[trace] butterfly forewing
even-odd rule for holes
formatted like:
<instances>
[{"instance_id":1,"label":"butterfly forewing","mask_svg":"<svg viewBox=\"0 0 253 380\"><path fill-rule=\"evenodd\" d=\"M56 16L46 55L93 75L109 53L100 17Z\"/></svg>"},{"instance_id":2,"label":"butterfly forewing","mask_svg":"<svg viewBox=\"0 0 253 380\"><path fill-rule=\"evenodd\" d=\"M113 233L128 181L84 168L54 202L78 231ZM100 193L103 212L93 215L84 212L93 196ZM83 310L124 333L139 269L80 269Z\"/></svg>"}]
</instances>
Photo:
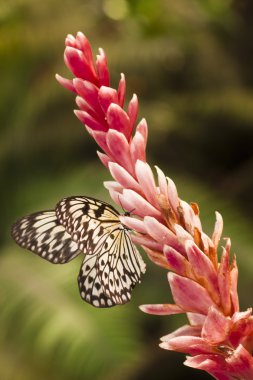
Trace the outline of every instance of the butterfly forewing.
<instances>
[{"instance_id":1,"label":"butterfly forewing","mask_svg":"<svg viewBox=\"0 0 253 380\"><path fill-rule=\"evenodd\" d=\"M114 226L119 223L119 214L113 207L106 203L91 198L78 196L80 197L71 197L65 198L56 205L56 214L60 222L78 245L79 249L86 254L96 254L99 247L103 245Z\"/></svg>"},{"instance_id":2,"label":"butterfly forewing","mask_svg":"<svg viewBox=\"0 0 253 380\"><path fill-rule=\"evenodd\" d=\"M11 235L18 245L31 251L45 259L53 263L64 263L68 262L78 255L80 252L76 243L72 240L70 235L66 231L64 227L58 221L55 211L45 211L41 212L38 212L19 219L12 227Z\"/></svg>"}]
</instances>

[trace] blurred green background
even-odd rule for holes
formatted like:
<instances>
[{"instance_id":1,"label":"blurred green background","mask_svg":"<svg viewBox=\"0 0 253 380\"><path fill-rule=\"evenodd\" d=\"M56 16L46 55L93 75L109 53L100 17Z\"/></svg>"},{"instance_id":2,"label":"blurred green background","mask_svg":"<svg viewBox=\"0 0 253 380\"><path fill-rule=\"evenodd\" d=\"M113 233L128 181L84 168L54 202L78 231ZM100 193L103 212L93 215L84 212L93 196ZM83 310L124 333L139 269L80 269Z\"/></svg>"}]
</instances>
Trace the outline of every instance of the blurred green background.
<instances>
[{"instance_id":1,"label":"blurred green background","mask_svg":"<svg viewBox=\"0 0 253 380\"><path fill-rule=\"evenodd\" d=\"M1 189L0 250L0 380L82 380L91 379L116 380L123 379L140 380L149 378L164 379L212 379L208 375L182 366L184 355L164 351L158 347L159 337L182 325L186 320L181 316L164 317L148 316L139 311L138 304L170 302L169 288L166 279L166 272L146 260L148 267L141 285L134 290L132 302L127 305L106 310L97 310L82 302L78 293L76 279L80 264L80 258L64 266L54 266L17 247L9 236L11 223L18 217L38 210L52 208L63 196L85 194L109 201L109 197L102 184L109 176L96 157L96 146L77 119L73 116L74 96L58 85L54 78L56 72L69 76L62 59L66 34L81 30L89 37L95 53L100 45L106 50L110 66L112 86L117 86L120 72L125 72L129 99L134 91L139 95L140 108L139 117L146 116L149 126L148 156L150 164L157 164L175 181L181 198L199 203L204 230L211 234L214 223L214 211L219 209L225 220L224 236L232 237L233 252L237 253L240 275L239 290L242 310L252 305L251 291L253 284L252 202L253 184L253 4L251 0L44 0L0 0L0 62L1 72L0 101L1 125L0 150Z\"/></svg>"}]
</instances>

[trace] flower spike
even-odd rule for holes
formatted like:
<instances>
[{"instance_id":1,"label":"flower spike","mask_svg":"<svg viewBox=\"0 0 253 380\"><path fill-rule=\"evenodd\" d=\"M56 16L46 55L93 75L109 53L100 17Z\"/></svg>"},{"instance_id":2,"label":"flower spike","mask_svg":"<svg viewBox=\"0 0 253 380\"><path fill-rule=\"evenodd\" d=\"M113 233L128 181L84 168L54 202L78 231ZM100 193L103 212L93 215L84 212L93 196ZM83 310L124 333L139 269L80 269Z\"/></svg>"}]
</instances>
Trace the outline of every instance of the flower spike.
<instances>
[{"instance_id":1,"label":"flower spike","mask_svg":"<svg viewBox=\"0 0 253 380\"><path fill-rule=\"evenodd\" d=\"M77 95L76 103L79 108L75 113L102 150L97 153L104 166L108 168L114 180L104 184L115 202L132 212L132 216L121 216L121 222L131 230L133 242L142 246L150 260L169 271L168 278L175 304L141 305L140 309L148 314L165 315L185 313L190 323L162 338L160 347L189 354L184 364L196 368L204 370L219 380L253 380L253 323L252 310L240 311L237 289L238 271L235 257L230 255L231 243L227 238L220 259L218 253L223 227L222 216L217 212L213 235L209 237L202 229L197 203L190 204L179 198L176 186L173 181L164 174L160 168L155 167L157 178L146 161L146 152L148 129L145 118L136 125L138 110L138 99L135 94L124 109L126 86L125 77L122 73L117 89L110 87L108 63L104 52L101 48L94 64L90 43L83 33L78 32L76 36L68 35L65 42L66 46L64 56L65 63L74 76L72 80L57 75L56 78L60 84Z\"/></svg>"}]
</instances>

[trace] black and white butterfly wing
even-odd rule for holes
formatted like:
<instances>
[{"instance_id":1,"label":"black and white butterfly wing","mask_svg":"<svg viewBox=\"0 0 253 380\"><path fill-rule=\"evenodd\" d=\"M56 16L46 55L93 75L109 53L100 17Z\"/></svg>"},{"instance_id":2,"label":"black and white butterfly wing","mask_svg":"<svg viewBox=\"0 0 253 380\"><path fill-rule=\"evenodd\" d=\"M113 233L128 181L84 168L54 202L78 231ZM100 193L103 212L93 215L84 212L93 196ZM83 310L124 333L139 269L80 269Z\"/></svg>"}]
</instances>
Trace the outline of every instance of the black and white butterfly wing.
<instances>
[{"instance_id":1,"label":"black and white butterfly wing","mask_svg":"<svg viewBox=\"0 0 253 380\"><path fill-rule=\"evenodd\" d=\"M66 230L77 244L80 250L86 254L95 254L106 241L108 236L115 225L119 225L119 214L113 207L106 203L89 197L77 196L73 197L68 197L61 200L56 207L56 214L59 221L66 229Z\"/></svg>"},{"instance_id":2,"label":"black and white butterfly wing","mask_svg":"<svg viewBox=\"0 0 253 380\"><path fill-rule=\"evenodd\" d=\"M38 212L18 220L12 227L12 238L22 247L30 250L45 259L53 263L65 263L71 260L82 251L85 255L78 278L79 289L82 299L96 307L109 307L128 302L131 297L131 293L136 284L140 282L141 273L145 273L145 265L138 251L132 242L128 229L122 225L119 219L119 214L113 207L106 203L89 197L76 196L62 199L57 205L55 211L48 211Z\"/></svg>"},{"instance_id":3,"label":"black and white butterfly wing","mask_svg":"<svg viewBox=\"0 0 253 380\"><path fill-rule=\"evenodd\" d=\"M140 280L141 273L145 273L145 264L136 248L132 242L128 230L120 223L119 214L112 206L104 202L88 197L77 196L65 198L56 205L56 214L60 222L78 245L79 249L86 254L79 274L78 281L81 297L86 301L97 307L109 307L118 304L123 304L129 301L131 297L131 291Z\"/></svg>"},{"instance_id":4,"label":"black and white butterfly wing","mask_svg":"<svg viewBox=\"0 0 253 380\"><path fill-rule=\"evenodd\" d=\"M72 240L70 235L66 231L64 227L58 221L55 211L43 211L34 213L25 217L21 218L12 226L11 235L18 245L31 251L46 260L56 264L58 263L62 264L68 262L78 255L80 251L76 243Z\"/></svg>"},{"instance_id":5,"label":"black and white butterfly wing","mask_svg":"<svg viewBox=\"0 0 253 380\"><path fill-rule=\"evenodd\" d=\"M78 278L78 283L80 294L82 299L94 306L100 308L106 308L111 307L117 305L111 298L107 296L99 275L100 271L99 268L99 261L97 256L91 255L86 255L81 266Z\"/></svg>"},{"instance_id":6,"label":"black and white butterfly wing","mask_svg":"<svg viewBox=\"0 0 253 380\"><path fill-rule=\"evenodd\" d=\"M145 272L145 264L136 248L132 242L129 232L120 222L118 225L110 235L107 240L108 245L104 247L103 251L99 256L99 266L101 282L105 290L105 294L118 304L123 304L129 301L131 297L131 293L136 284L140 282L141 274Z\"/></svg>"},{"instance_id":7,"label":"black and white butterfly wing","mask_svg":"<svg viewBox=\"0 0 253 380\"><path fill-rule=\"evenodd\" d=\"M92 304L97 307L110 307L118 304L123 304L129 301L131 297L131 293L136 284L140 282L141 273L145 273L145 265L138 251L132 242L128 231L118 222L111 231L104 243L97 248L95 255L87 255L82 264L78 279L78 281L81 297Z\"/></svg>"}]
</instances>

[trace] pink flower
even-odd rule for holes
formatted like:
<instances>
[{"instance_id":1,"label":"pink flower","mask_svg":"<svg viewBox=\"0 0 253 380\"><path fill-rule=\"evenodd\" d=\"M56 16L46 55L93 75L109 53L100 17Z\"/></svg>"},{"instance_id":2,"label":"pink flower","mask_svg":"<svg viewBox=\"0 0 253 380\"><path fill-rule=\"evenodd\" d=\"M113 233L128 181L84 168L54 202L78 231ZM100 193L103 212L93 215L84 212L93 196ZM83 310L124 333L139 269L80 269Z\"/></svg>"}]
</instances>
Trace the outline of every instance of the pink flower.
<instances>
[{"instance_id":1,"label":"pink flower","mask_svg":"<svg viewBox=\"0 0 253 380\"><path fill-rule=\"evenodd\" d=\"M94 65L90 43L80 31L76 37L68 35L66 39L66 47L64 57L66 64L74 76L73 80L65 79L57 75L57 79L62 85L76 94L76 103L79 108L75 113L102 150L98 155L101 161L109 170L114 180L104 183L114 201L131 212L131 216L121 216L121 221L134 232L132 238L135 243L141 245L154 263L169 270L168 279L175 304L144 305L139 308L148 314L166 315L186 313L189 323L170 334L163 337L160 346L165 349L183 352L190 355L185 362L186 365L204 370L220 380L245 379L253 379L253 319L250 308L244 312L240 312L237 290L238 271L235 256L230 259L230 238L226 240L220 260L217 253L223 229L223 222L220 214L216 212L216 221L212 237L207 236L202 230L197 203L189 204L179 198L175 184L156 166L156 180L146 160L146 149L148 130L146 120L142 119L135 128L138 111L138 100L135 94L124 111L126 83L122 73L117 90L110 87L107 59L103 50L99 48L99 54Z\"/></svg>"}]
</instances>

